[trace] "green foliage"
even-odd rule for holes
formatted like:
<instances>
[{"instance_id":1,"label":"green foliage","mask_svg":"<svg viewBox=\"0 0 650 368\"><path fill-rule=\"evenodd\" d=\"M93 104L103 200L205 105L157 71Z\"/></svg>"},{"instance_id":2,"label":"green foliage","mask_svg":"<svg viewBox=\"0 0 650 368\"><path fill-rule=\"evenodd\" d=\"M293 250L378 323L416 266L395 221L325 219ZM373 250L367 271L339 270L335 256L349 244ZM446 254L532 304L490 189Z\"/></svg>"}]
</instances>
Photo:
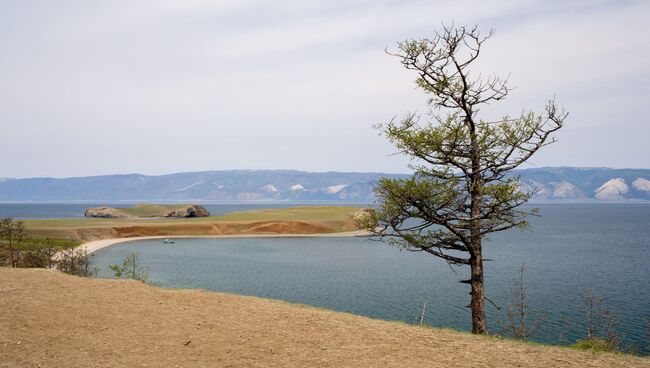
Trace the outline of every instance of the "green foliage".
<instances>
[{"instance_id":1,"label":"green foliage","mask_svg":"<svg viewBox=\"0 0 650 368\"><path fill-rule=\"evenodd\" d=\"M614 352L618 351L617 345L606 339L599 337L592 337L579 340L573 345L571 345L571 348L579 350L589 350L597 352Z\"/></svg>"},{"instance_id":2,"label":"green foliage","mask_svg":"<svg viewBox=\"0 0 650 368\"><path fill-rule=\"evenodd\" d=\"M402 119L376 125L377 129L402 153L409 157L414 174L410 179L381 179L376 190L378 202L373 221L368 222L368 229L383 229L382 235L391 234L394 243L410 248L425 250L456 264L468 264L468 259L445 256L445 250L476 251L477 240L491 233L514 228L526 228L526 215L535 215L537 210L523 210L518 208L535 194L522 188L518 177L506 177L505 174L521 165L539 149L552 141L551 134L561 127L566 114L558 110L551 100L543 113L524 112L516 118L506 116L496 121L477 118L480 105L502 100L509 92L506 79L473 77L468 67L478 56L480 47L493 33L483 36L475 29L460 27L455 29L446 28L432 39L408 40L398 44L398 51L392 55L397 56L406 68L417 72L416 85L428 95L431 108L428 121L413 113L409 113Z\"/></svg>"},{"instance_id":3,"label":"green foliage","mask_svg":"<svg viewBox=\"0 0 650 368\"><path fill-rule=\"evenodd\" d=\"M506 80L495 76L485 77L471 73L470 67L477 58L482 45L493 33L483 37L476 28L459 27L455 28L445 27L431 39L409 40L399 43L397 53L389 53L397 57L405 68L417 73L416 85L429 97L428 121L423 121L416 113L409 113L401 120L394 120L375 126L400 152L411 159L412 177L403 179L381 179L376 188L377 204L371 220L367 221L367 228L394 244L416 251L422 251L441 258L453 265L469 265L472 269L472 278L462 281L471 284L473 332L487 333L487 324L485 320L482 255L482 240L489 234L514 228L526 228L526 215L534 215L535 211L519 209L535 194L521 187L518 177L507 177L507 173L519 167L541 148L553 141L552 134L562 127L566 114L559 110L551 100L543 113L524 112L513 118L506 116L497 121L478 117L482 106L505 99L510 90Z\"/></svg>"},{"instance_id":4,"label":"green foliage","mask_svg":"<svg viewBox=\"0 0 650 368\"><path fill-rule=\"evenodd\" d=\"M109 267L114 273L115 278L121 278L132 279L144 282L147 282L149 278L148 270L149 269L139 264L139 261L137 253L131 253L123 261L122 266L116 265L110 265Z\"/></svg>"},{"instance_id":5,"label":"green foliage","mask_svg":"<svg viewBox=\"0 0 650 368\"><path fill-rule=\"evenodd\" d=\"M63 249L70 249L70 247L64 248L60 244L66 244L49 238L44 239L30 239L31 241L28 246L23 245L19 260L19 264L18 267L33 268L52 268L56 266L59 260L57 256Z\"/></svg>"},{"instance_id":6,"label":"green foliage","mask_svg":"<svg viewBox=\"0 0 650 368\"><path fill-rule=\"evenodd\" d=\"M38 251L43 248L52 247L63 249L74 248L82 244L81 240L68 239L52 238L48 237L44 238L38 237L28 237L23 240L19 247L22 251Z\"/></svg>"}]
</instances>

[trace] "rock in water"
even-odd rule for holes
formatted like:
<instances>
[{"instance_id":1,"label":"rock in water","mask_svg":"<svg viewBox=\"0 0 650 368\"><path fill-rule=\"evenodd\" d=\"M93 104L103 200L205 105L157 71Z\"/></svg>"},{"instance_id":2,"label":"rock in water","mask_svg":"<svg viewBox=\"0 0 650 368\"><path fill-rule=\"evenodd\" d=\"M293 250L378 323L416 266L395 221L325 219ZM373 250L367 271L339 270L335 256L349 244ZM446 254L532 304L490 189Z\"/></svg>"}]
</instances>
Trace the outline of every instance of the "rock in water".
<instances>
[{"instance_id":1,"label":"rock in water","mask_svg":"<svg viewBox=\"0 0 650 368\"><path fill-rule=\"evenodd\" d=\"M185 218L196 217L206 217L210 216L209 211L202 206L194 204L186 207L186 208L174 210L166 214L164 217L181 217Z\"/></svg>"},{"instance_id":2,"label":"rock in water","mask_svg":"<svg viewBox=\"0 0 650 368\"><path fill-rule=\"evenodd\" d=\"M84 213L85 218L86 217L111 218L124 218L128 216L118 210L114 208L108 207L96 207L94 208L87 208Z\"/></svg>"}]
</instances>

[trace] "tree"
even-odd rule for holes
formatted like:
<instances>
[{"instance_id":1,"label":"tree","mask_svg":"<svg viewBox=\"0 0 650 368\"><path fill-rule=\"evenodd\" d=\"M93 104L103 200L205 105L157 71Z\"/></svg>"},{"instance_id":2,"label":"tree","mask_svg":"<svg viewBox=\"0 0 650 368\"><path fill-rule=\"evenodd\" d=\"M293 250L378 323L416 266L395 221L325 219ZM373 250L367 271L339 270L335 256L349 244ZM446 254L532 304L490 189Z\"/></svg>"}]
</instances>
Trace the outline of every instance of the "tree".
<instances>
[{"instance_id":1,"label":"tree","mask_svg":"<svg viewBox=\"0 0 650 368\"><path fill-rule=\"evenodd\" d=\"M618 350L620 339L620 334L616 331L619 323L619 318L615 314L605 307L606 297L601 295L594 295L591 290L585 290L582 297L581 303L579 306L580 311L584 313L585 321L585 338L576 342L575 347L586 349L613 351Z\"/></svg>"},{"instance_id":2,"label":"tree","mask_svg":"<svg viewBox=\"0 0 650 368\"><path fill-rule=\"evenodd\" d=\"M512 302L508 307L506 311L507 322L504 327L504 330L515 339L527 340L539 327L546 319L547 315L542 313L538 313L530 308L527 302L527 295L524 283L524 274L526 269L523 264L519 270L519 278L515 279L511 291Z\"/></svg>"},{"instance_id":3,"label":"tree","mask_svg":"<svg viewBox=\"0 0 650 368\"><path fill-rule=\"evenodd\" d=\"M398 122L394 119L377 127L400 152L411 158L414 174L408 178L381 179L376 187L377 203L370 220L364 224L378 236L389 239L391 243L413 251L421 251L443 259L451 265L470 266L470 279L460 281L471 285L472 332L487 333L485 302L482 240L489 234L527 225L525 216L537 212L519 208L535 194L520 188L518 177L507 174L525 162L541 148L555 141L552 134L562 127L567 114L551 100L546 106L544 113L523 112L517 117L506 116L496 121L478 117L479 107L505 99L510 91L507 80L494 76L484 77L470 73L470 67L477 60L483 43L494 34L491 30L485 37L475 28L445 26L432 39L410 40L399 43L397 52L388 54L398 57L404 67L417 73L416 85L427 94L431 120L423 123L416 114L410 113Z\"/></svg>"},{"instance_id":4,"label":"tree","mask_svg":"<svg viewBox=\"0 0 650 368\"><path fill-rule=\"evenodd\" d=\"M26 233L24 222L19 220L17 221L10 217L3 217L0 221L0 239L4 240L9 252L10 261L12 268L16 268L19 260L19 249L17 248L25 237Z\"/></svg>"},{"instance_id":5,"label":"tree","mask_svg":"<svg viewBox=\"0 0 650 368\"><path fill-rule=\"evenodd\" d=\"M89 254L86 247L82 247L78 248L70 248L62 250L58 255L58 259L55 266L61 271L68 274L85 277L91 277L97 273L98 269L91 269L90 267L92 263L92 254Z\"/></svg>"},{"instance_id":6,"label":"tree","mask_svg":"<svg viewBox=\"0 0 650 368\"><path fill-rule=\"evenodd\" d=\"M54 240L50 238L46 238L44 239L33 239L35 247L32 249L22 252L19 263L19 267L36 268L53 268L57 263L57 255L61 248L56 246Z\"/></svg>"},{"instance_id":7,"label":"tree","mask_svg":"<svg viewBox=\"0 0 650 368\"><path fill-rule=\"evenodd\" d=\"M138 259L137 253L130 253L123 261L122 266L116 265L110 265L109 268L113 271L116 278L123 278L132 279L144 282L147 282L149 277L148 270L147 268L140 265Z\"/></svg>"}]
</instances>

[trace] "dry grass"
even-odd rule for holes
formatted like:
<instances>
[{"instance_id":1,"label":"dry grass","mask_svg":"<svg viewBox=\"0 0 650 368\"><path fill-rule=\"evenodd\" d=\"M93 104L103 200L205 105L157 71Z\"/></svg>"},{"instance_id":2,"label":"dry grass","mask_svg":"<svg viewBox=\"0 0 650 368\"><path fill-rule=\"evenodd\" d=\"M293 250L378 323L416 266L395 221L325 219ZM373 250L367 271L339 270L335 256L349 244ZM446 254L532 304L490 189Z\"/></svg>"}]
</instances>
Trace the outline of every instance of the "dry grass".
<instances>
[{"instance_id":1,"label":"dry grass","mask_svg":"<svg viewBox=\"0 0 650 368\"><path fill-rule=\"evenodd\" d=\"M361 208L349 206L295 206L295 207L264 209L231 212L214 218L220 221L265 221L276 220L299 221L338 221L348 218L354 212L361 210Z\"/></svg>"},{"instance_id":2,"label":"dry grass","mask_svg":"<svg viewBox=\"0 0 650 368\"><path fill-rule=\"evenodd\" d=\"M539 346L476 336L447 330L431 329L378 320L264 299L201 291L161 289L133 281L89 279L79 278L48 270L24 270L0 269L0 290L2 310L0 314L0 367L334 367L605 367L650 367L650 360L629 356L576 351L565 348Z\"/></svg>"}]
</instances>

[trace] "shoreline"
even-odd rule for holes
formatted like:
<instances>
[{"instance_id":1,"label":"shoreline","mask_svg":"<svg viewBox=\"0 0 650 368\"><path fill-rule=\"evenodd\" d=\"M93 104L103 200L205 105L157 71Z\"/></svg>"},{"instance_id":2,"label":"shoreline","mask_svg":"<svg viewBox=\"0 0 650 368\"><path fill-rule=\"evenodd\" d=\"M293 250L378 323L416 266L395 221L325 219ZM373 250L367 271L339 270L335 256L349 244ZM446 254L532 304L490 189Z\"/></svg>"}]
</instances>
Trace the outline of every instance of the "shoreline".
<instances>
[{"instance_id":1,"label":"shoreline","mask_svg":"<svg viewBox=\"0 0 650 368\"><path fill-rule=\"evenodd\" d=\"M136 237L114 238L94 240L83 243L76 247L79 249L84 248L90 254L113 245L126 242L138 240L164 239L209 238L219 239L238 238L290 238L313 237L359 237L368 236L370 232L363 230L330 233L320 233L302 234L298 233L286 234L271 233L267 234L237 234L215 235L190 235L146 236Z\"/></svg>"}]
</instances>

